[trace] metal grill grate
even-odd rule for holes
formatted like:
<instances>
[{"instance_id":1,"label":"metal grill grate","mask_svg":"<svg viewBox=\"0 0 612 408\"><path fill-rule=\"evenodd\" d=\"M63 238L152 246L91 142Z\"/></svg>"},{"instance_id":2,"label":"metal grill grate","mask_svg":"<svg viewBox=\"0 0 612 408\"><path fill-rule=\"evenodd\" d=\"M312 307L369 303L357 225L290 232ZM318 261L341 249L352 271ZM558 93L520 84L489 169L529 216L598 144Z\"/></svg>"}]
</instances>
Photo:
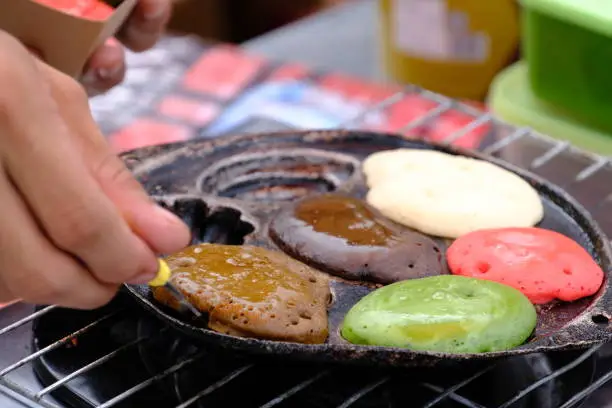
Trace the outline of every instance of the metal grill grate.
<instances>
[{"instance_id":1,"label":"metal grill grate","mask_svg":"<svg viewBox=\"0 0 612 408\"><path fill-rule=\"evenodd\" d=\"M436 103L436 107L417 119L405 124L400 131L406 134L420 126L430 123L449 110L458 110L473 117L473 121L447 138L446 143L454 142L481 126L489 126L490 141L482 150L547 177L568 190L592 212L610 236L612 232L612 221L602 215L612 207L612 185L601 181L612 177L612 162L607 158L581 151L565 142L557 141L524 128L515 128L473 108L442 96L410 86L405 92L390 97L374 109L363 113L347 123L347 127L358 127L368 116L388 108L410 94L417 94ZM140 344L151 341L151 337L141 337L114 350L65 375L62 379L42 389L31 389L25 384L12 378L12 374L55 349L65 345L109 320L121 315L121 310L116 310L94 320L68 336L64 337L34 353L24 356L6 367L0 367L0 382L8 392L20 397L34 407L63 408L49 396L55 390L114 359L121 353L132 350ZM460 406L474 408L487 408L461 395L464 388L487 374L494 366L489 366L450 387L445 387L425 382L419 385L437 395L422 408L437 408L445 401L452 400ZM203 354L196 354L135 385L126 387L125 391L102 403L98 408L111 408L127 401L140 391L145 390L153 384L177 373L201 359ZM525 388L496 408L508 408L551 381L575 369L582 363L600 351L601 345L585 351L576 358ZM175 408L185 408L193 406L206 397L218 392L256 367L257 362L237 367L227 375L203 389ZM332 374L332 369L316 373L308 378L301 380L260 407L272 408L292 398L299 398L300 393ZM26 328L34 320L55 310L55 306L50 306L12 322L5 322L2 318L7 309L0 311L0 323L6 326L0 330L0 344L7 344L14 332ZM390 380L391 376L381 376L347 397L338 408L349 408L375 391L385 387ZM612 377L612 371L608 371L563 403L560 408L575 407L587 397L605 385Z\"/></svg>"}]
</instances>

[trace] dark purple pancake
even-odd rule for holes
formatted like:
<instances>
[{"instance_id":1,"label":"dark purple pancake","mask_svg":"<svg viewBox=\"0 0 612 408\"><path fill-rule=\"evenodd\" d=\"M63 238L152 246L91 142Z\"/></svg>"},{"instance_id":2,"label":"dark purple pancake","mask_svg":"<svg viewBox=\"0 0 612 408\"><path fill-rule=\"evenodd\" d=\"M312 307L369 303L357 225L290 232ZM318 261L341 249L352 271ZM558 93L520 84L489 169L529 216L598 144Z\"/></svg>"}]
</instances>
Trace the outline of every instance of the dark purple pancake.
<instances>
[{"instance_id":1,"label":"dark purple pancake","mask_svg":"<svg viewBox=\"0 0 612 408\"><path fill-rule=\"evenodd\" d=\"M447 270L441 248L430 238L417 232L403 228L387 220L363 201L351 197L335 194L326 194L301 200L286 207L270 222L269 235L283 251L309 265L326 272L348 280L355 280L386 284L404 280L446 274Z\"/></svg>"}]
</instances>

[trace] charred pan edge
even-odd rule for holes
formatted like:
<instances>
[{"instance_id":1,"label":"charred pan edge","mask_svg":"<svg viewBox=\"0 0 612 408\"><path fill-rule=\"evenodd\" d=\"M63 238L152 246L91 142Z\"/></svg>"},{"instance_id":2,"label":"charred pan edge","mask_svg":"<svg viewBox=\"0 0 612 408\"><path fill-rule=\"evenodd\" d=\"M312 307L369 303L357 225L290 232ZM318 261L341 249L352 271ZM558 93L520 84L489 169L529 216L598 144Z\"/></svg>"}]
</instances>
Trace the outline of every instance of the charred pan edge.
<instances>
[{"instance_id":1,"label":"charred pan edge","mask_svg":"<svg viewBox=\"0 0 612 408\"><path fill-rule=\"evenodd\" d=\"M233 337L194 326L169 315L144 294L148 288L126 286L127 291L136 297L146 309L187 335L228 348L238 349L257 354L285 355L300 359L386 366L430 366L468 361L481 361L542 352L565 351L584 348L609 341L612 337L609 320L612 316L612 295L609 288L612 269L612 252L608 239L587 210L565 191L538 176L500 159L464 149L422 141L410 140L411 144L424 148L486 160L521 176L538 190L549 196L552 201L576 221L585 232L606 275L602 286L588 309L550 337L545 337L508 351L468 354L455 354L413 351L405 349L345 344L333 344L311 345ZM251 147L256 141L259 147L272 146L276 148L301 142L305 148L317 143L328 144L332 150L336 142L362 142L375 145L378 140L396 141L397 149L405 145L405 138L397 134L340 130L284 132L264 134L230 136L213 140L199 140L145 148L125 153L122 157L135 174L147 173L147 164L142 162L154 156L170 162L185 151L204 150L208 151Z\"/></svg>"}]
</instances>

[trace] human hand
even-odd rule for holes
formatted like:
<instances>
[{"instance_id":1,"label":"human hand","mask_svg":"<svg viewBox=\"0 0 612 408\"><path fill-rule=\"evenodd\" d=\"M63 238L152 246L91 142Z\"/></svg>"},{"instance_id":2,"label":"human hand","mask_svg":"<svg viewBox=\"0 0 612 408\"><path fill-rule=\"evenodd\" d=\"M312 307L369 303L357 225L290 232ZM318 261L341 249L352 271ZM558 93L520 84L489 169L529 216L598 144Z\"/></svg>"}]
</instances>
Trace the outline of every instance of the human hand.
<instances>
[{"instance_id":1,"label":"human hand","mask_svg":"<svg viewBox=\"0 0 612 408\"><path fill-rule=\"evenodd\" d=\"M168 253L181 249L189 243L189 232L185 225L173 215L152 203L149 198L121 161L110 149L91 116L86 93L77 82L40 61L13 37L0 30L0 168L0 303L19 298L32 303L53 304L76 308L95 308L108 302L114 295L120 284L125 282L144 283L153 278L157 270L156 253Z\"/></svg>"},{"instance_id":2,"label":"human hand","mask_svg":"<svg viewBox=\"0 0 612 408\"><path fill-rule=\"evenodd\" d=\"M87 65L81 82L89 94L93 95L104 92L118 84L123 80L126 68L125 63L125 56L122 43L130 49L137 52L144 51L152 47L160 37L171 15L171 0L140 0L135 9L117 36L119 40L112 38L94 52Z\"/></svg>"}]
</instances>

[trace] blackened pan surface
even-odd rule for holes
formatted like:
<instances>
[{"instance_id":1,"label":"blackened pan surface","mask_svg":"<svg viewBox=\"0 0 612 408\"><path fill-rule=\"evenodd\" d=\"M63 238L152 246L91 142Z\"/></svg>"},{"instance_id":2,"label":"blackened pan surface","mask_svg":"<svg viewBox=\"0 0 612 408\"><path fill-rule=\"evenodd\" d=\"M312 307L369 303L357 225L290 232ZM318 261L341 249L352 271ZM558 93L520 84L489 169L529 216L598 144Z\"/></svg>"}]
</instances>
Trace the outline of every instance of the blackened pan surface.
<instances>
[{"instance_id":1,"label":"blackened pan surface","mask_svg":"<svg viewBox=\"0 0 612 408\"><path fill-rule=\"evenodd\" d=\"M329 310L330 337L325 345L309 345L233 337L208 330L200 323L166 308L154 300L148 286L125 286L127 290L148 310L186 334L225 347L250 352L304 359L334 362L394 366L426 366L470 360L479 361L515 355L583 348L612 339L609 322L612 311L609 275L612 270L612 257L608 240L586 210L561 189L528 172L493 158L455 148L408 140L396 135L353 131L310 131L300 132L247 135L145 148L124 154L124 160L154 198L183 218L192 228L194 241L236 244L247 243L275 248L267 233L267 222L288 202L308 195L334 191L363 197L367 189L359 166L364 157L376 151L403 147L435 150L484 159L519 174L539 192L545 207L545 216L539 226L557 231L577 241L593 256L606 272L604 285L596 295L575 302L546 305L538 309L538 325L532 340L510 351L458 355L441 353L416 352L407 349L353 345L340 338L339 328L346 312L362 297L371 291L369 287L332 280L333 301Z\"/></svg>"}]
</instances>

